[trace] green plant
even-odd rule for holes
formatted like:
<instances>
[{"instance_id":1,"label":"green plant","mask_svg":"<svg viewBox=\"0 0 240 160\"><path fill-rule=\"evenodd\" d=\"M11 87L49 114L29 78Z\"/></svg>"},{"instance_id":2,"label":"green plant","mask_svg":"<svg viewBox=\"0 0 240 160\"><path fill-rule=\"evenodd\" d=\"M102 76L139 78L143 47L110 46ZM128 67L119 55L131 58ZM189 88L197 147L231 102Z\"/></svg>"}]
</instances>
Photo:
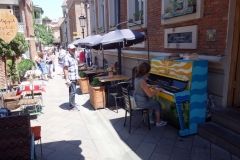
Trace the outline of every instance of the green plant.
<instances>
[{"instance_id":1,"label":"green plant","mask_svg":"<svg viewBox=\"0 0 240 160\"><path fill-rule=\"evenodd\" d=\"M139 10L138 15L139 13L139 19L142 20L143 18L143 10Z\"/></svg>"},{"instance_id":2,"label":"green plant","mask_svg":"<svg viewBox=\"0 0 240 160\"><path fill-rule=\"evenodd\" d=\"M86 73L82 71L81 72L80 70L79 75L81 78L85 78L86 77Z\"/></svg>"},{"instance_id":3,"label":"green plant","mask_svg":"<svg viewBox=\"0 0 240 160\"><path fill-rule=\"evenodd\" d=\"M135 21L139 20L139 13L135 13L133 14Z\"/></svg>"},{"instance_id":4,"label":"green plant","mask_svg":"<svg viewBox=\"0 0 240 160\"><path fill-rule=\"evenodd\" d=\"M12 67L15 67L15 60L20 57L21 57L23 53L25 53L28 49L29 45L25 39L25 38L22 34L18 33L17 33L14 39L9 43L4 42L1 38L0 41L0 56L3 62L5 62L5 66L4 67L5 73L7 73L6 66L7 64L6 62L9 58L13 64ZM6 75L5 75L6 77L8 76Z\"/></svg>"},{"instance_id":5,"label":"green plant","mask_svg":"<svg viewBox=\"0 0 240 160\"><path fill-rule=\"evenodd\" d=\"M189 4L191 5L195 5L196 4L196 0L188 0Z\"/></svg>"},{"instance_id":6,"label":"green plant","mask_svg":"<svg viewBox=\"0 0 240 160\"><path fill-rule=\"evenodd\" d=\"M178 3L173 0L170 0L169 2L173 7L175 10L180 7Z\"/></svg>"},{"instance_id":7,"label":"green plant","mask_svg":"<svg viewBox=\"0 0 240 160\"><path fill-rule=\"evenodd\" d=\"M165 13L170 13L172 10L172 8L168 7L167 7L165 11Z\"/></svg>"},{"instance_id":8,"label":"green plant","mask_svg":"<svg viewBox=\"0 0 240 160\"><path fill-rule=\"evenodd\" d=\"M101 86L101 83L98 78L93 78L93 82L92 80L91 85L93 87L95 87Z\"/></svg>"},{"instance_id":9,"label":"green plant","mask_svg":"<svg viewBox=\"0 0 240 160\"><path fill-rule=\"evenodd\" d=\"M19 80L19 76L18 72L16 68L16 65L12 63L12 60L7 60L7 64L6 64L8 69L6 70L8 75L9 75L10 78L13 83L18 81Z\"/></svg>"},{"instance_id":10,"label":"green plant","mask_svg":"<svg viewBox=\"0 0 240 160\"><path fill-rule=\"evenodd\" d=\"M32 68L36 69L36 65L35 64L32 60L28 59L26 59L22 60L18 65L17 68L19 72L20 76L24 76L26 72L27 71L32 69Z\"/></svg>"}]
</instances>

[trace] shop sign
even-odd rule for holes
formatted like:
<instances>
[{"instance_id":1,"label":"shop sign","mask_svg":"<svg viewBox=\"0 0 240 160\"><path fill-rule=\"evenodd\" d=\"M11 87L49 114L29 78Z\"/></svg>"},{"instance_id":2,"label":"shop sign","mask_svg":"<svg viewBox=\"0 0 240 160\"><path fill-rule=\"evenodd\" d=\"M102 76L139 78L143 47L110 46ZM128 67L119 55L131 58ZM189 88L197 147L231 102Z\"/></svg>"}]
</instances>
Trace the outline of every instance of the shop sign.
<instances>
[{"instance_id":1,"label":"shop sign","mask_svg":"<svg viewBox=\"0 0 240 160\"><path fill-rule=\"evenodd\" d=\"M16 35L18 30L18 21L14 15L10 13L10 10L8 9L0 9L0 38L7 43L11 42Z\"/></svg>"}]
</instances>

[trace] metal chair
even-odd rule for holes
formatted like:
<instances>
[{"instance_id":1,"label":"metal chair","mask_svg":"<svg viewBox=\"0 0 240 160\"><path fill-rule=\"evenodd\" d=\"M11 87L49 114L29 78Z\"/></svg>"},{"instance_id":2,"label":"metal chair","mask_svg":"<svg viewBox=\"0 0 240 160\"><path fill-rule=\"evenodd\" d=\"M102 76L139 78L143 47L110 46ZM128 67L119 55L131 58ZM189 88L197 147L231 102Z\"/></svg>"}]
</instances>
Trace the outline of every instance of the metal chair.
<instances>
[{"instance_id":1,"label":"metal chair","mask_svg":"<svg viewBox=\"0 0 240 160\"><path fill-rule=\"evenodd\" d=\"M118 108L117 99L123 99L122 91L121 88L121 84L123 84L123 82L119 82L121 83L113 84L112 85L108 87L108 97L107 95L108 99L108 104L111 104L109 103L110 97L110 96L114 97L116 109L118 114Z\"/></svg>"},{"instance_id":2,"label":"metal chair","mask_svg":"<svg viewBox=\"0 0 240 160\"><path fill-rule=\"evenodd\" d=\"M144 116L147 115L148 127L150 131L150 126L149 113L148 109L138 108L137 107L133 109L132 106L130 99L130 89L132 84L130 83L125 82L125 84L122 83L122 92L125 104L125 111L126 109L125 115L124 126L126 125L127 113L128 111L130 115L130 116L129 135L131 131L131 127L132 115L134 111L141 111L142 113L142 117L146 117ZM143 119L144 121L144 118Z\"/></svg>"}]
</instances>

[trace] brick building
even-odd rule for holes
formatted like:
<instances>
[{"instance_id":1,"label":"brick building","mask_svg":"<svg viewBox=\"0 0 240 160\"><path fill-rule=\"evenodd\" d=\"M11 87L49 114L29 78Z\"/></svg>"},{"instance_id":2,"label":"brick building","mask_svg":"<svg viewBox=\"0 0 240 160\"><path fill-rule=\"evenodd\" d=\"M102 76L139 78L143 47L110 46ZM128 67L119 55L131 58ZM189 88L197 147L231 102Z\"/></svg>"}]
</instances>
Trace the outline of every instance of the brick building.
<instances>
[{"instance_id":1,"label":"brick building","mask_svg":"<svg viewBox=\"0 0 240 160\"><path fill-rule=\"evenodd\" d=\"M12 12L11 13L15 15L18 21L18 32L24 34L26 38L30 39L28 41L30 45L28 53L31 53L28 55L32 58L34 58L36 51L36 46L34 38L33 18L32 15L32 8L33 4L32 4L31 0L1 0L0 3L0 9L8 9ZM0 88L5 88L4 65L6 65L2 62L0 62L0 71L1 75L0 80ZM41 8L39 7L35 7L36 9L41 11Z\"/></svg>"},{"instance_id":2,"label":"brick building","mask_svg":"<svg viewBox=\"0 0 240 160\"><path fill-rule=\"evenodd\" d=\"M61 41L62 46L66 46L73 41L78 38L83 38L82 31L80 24L79 18L82 14L85 18L86 16L86 25L84 28L84 35L85 37L89 35L90 35L90 18L88 15L90 14L89 9L89 4L85 2L87 1L85 0L64 0L62 5L63 13L63 17L65 18L60 27L61 29ZM77 32L77 34L74 34L74 32Z\"/></svg>"},{"instance_id":3,"label":"brick building","mask_svg":"<svg viewBox=\"0 0 240 160\"><path fill-rule=\"evenodd\" d=\"M229 79L232 75L230 73L230 64L234 59L231 60L232 52L234 23L236 0L224 0L220 1L216 0L196 0L196 12L192 10L189 14L188 0L183 1L180 5L182 7L181 14L175 17L166 13L168 7L172 7L168 0L159 1L159 0L121 0L120 3L121 23L127 21L130 19L134 22L140 24L143 28L147 30L149 42L150 57L168 56L172 53L178 53L182 54L187 53L198 53L200 59L204 59L209 61L209 73L208 88L209 92L213 94L216 106L223 107L234 105L232 97L228 97L229 93L234 89L229 87L237 80ZM106 33L112 30L112 26L118 23L117 20L118 14L117 10L118 0L94 0L90 2L90 7L91 29L96 31L96 28L104 28L97 30ZM122 70L124 74L130 77L132 76L132 69L141 62L147 60L147 51L148 47L147 41L122 50ZM165 33L172 32L177 32L192 31L195 41L191 45L185 46L182 44L168 44ZM117 60L117 50L106 50L104 53L109 66L113 66ZM120 28L129 28L144 33L144 31L138 26L132 23L123 23ZM97 60L100 65L102 64L103 56L95 52L93 55L93 61ZM141 20L135 19L134 14L140 11L143 13ZM208 34L212 33L216 36L214 40L209 40ZM240 106L240 101L238 104L234 106Z\"/></svg>"}]
</instances>

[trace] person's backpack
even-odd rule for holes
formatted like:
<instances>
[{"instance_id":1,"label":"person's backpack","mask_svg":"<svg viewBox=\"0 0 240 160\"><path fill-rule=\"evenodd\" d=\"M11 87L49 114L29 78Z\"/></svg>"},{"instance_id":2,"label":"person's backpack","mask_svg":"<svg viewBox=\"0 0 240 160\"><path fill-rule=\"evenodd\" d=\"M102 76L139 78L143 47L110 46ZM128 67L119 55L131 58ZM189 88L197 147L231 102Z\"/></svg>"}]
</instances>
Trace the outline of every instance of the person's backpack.
<instances>
[{"instance_id":1,"label":"person's backpack","mask_svg":"<svg viewBox=\"0 0 240 160\"><path fill-rule=\"evenodd\" d=\"M12 115L11 111L7 108L0 108L0 117L4 117L11 116Z\"/></svg>"}]
</instances>

